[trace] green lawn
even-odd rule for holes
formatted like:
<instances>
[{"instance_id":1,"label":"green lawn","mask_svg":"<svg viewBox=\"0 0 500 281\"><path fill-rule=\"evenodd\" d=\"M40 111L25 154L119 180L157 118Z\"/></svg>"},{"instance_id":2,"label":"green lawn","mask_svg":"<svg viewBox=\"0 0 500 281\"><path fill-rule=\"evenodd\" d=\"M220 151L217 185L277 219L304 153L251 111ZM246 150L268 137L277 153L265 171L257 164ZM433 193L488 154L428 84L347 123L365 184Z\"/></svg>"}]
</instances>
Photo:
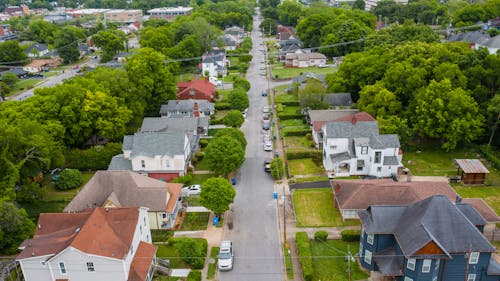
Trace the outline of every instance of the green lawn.
<instances>
[{"instance_id":1,"label":"green lawn","mask_svg":"<svg viewBox=\"0 0 500 281\"><path fill-rule=\"evenodd\" d=\"M231 83L233 82L235 78L241 77L241 74L238 72L231 72L226 76L224 76L223 82L226 83Z\"/></svg>"},{"instance_id":2,"label":"green lawn","mask_svg":"<svg viewBox=\"0 0 500 281\"><path fill-rule=\"evenodd\" d=\"M324 171L323 167L314 162L311 158L304 158L300 159L288 160L288 168L290 176L301 175L309 175L324 174Z\"/></svg>"},{"instance_id":3,"label":"green lawn","mask_svg":"<svg viewBox=\"0 0 500 281\"><path fill-rule=\"evenodd\" d=\"M333 192L332 192L331 188L317 188L313 189L307 189L295 190L293 193L293 202L296 215L297 225L299 227L326 227L341 226L358 225L361 223L357 220L350 220L343 222L339 211L334 206Z\"/></svg>"},{"instance_id":4,"label":"green lawn","mask_svg":"<svg viewBox=\"0 0 500 281\"><path fill-rule=\"evenodd\" d=\"M207 162L205 158L200 161L196 163L195 168L198 171L207 171L209 170L209 166L208 161Z\"/></svg>"},{"instance_id":5,"label":"green lawn","mask_svg":"<svg viewBox=\"0 0 500 281\"><path fill-rule=\"evenodd\" d=\"M307 72L311 72L319 74L325 74L332 73L336 72L337 68L330 67L322 68L315 67L299 68L286 68L283 63L272 64L272 74L274 78L285 79L287 79L297 77Z\"/></svg>"},{"instance_id":6,"label":"green lawn","mask_svg":"<svg viewBox=\"0 0 500 281\"><path fill-rule=\"evenodd\" d=\"M170 260L170 264L171 268L190 268L190 266L186 263L179 257L179 253L177 251L173 246L166 244L157 244L158 249L156 255L158 258Z\"/></svg>"},{"instance_id":7,"label":"green lawn","mask_svg":"<svg viewBox=\"0 0 500 281\"><path fill-rule=\"evenodd\" d=\"M323 242L311 240L311 250L313 262L313 268L314 272L313 279L315 281L337 281L348 280L347 272L348 264L345 258L348 252L348 246L351 254L354 255L358 252L359 246L359 242L346 242L339 240L328 240ZM365 280L368 276L356 262L351 262L351 280Z\"/></svg>"},{"instance_id":8,"label":"green lawn","mask_svg":"<svg viewBox=\"0 0 500 281\"><path fill-rule=\"evenodd\" d=\"M279 115L281 115L300 114L300 107L298 106L284 106L283 109L284 110L280 112Z\"/></svg>"},{"instance_id":9,"label":"green lawn","mask_svg":"<svg viewBox=\"0 0 500 281\"><path fill-rule=\"evenodd\" d=\"M226 90L222 90L218 89L217 91L218 95L218 101L221 102L228 102L228 98L229 94L232 90L230 89Z\"/></svg>"},{"instance_id":10,"label":"green lawn","mask_svg":"<svg viewBox=\"0 0 500 281\"><path fill-rule=\"evenodd\" d=\"M216 119L220 119L224 117L225 117L225 115L230 111L228 110L216 110L215 114L214 114Z\"/></svg>"},{"instance_id":11,"label":"green lawn","mask_svg":"<svg viewBox=\"0 0 500 281\"><path fill-rule=\"evenodd\" d=\"M292 127L301 126L299 127L305 126L310 127L305 124L304 120L300 119L291 119L287 120L284 120L280 121L280 125L282 128L287 127Z\"/></svg>"},{"instance_id":12,"label":"green lawn","mask_svg":"<svg viewBox=\"0 0 500 281\"><path fill-rule=\"evenodd\" d=\"M182 224L181 231L205 230L207 227L208 222L210 214L209 212L187 212Z\"/></svg>"},{"instance_id":13,"label":"green lawn","mask_svg":"<svg viewBox=\"0 0 500 281\"><path fill-rule=\"evenodd\" d=\"M9 95L12 95L18 92L30 89L34 87L37 83L43 80L44 79L38 78L32 78L28 79L22 79L17 82L11 89L11 91Z\"/></svg>"},{"instance_id":14,"label":"green lawn","mask_svg":"<svg viewBox=\"0 0 500 281\"><path fill-rule=\"evenodd\" d=\"M319 181L324 181L328 180L328 177L324 176L317 176L315 177L299 178L295 178L294 181L296 183L312 182Z\"/></svg>"},{"instance_id":15,"label":"green lawn","mask_svg":"<svg viewBox=\"0 0 500 281\"><path fill-rule=\"evenodd\" d=\"M284 143L285 147L290 148L312 149L314 146L313 142L309 137L303 136L288 136L284 137Z\"/></svg>"},{"instance_id":16,"label":"green lawn","mask_svg":"<svg viewBox=\"0 0 500 281\"><path fill-rule=\"evenodd\" d=\"M152 243L153 242L168 242L169 239L173 236L174 232L173 230L151 230Z\"/></svg>"},{"instance_id":17,"label":"green lawn","mask_svg":"<svg viewBox=\"0 0 500 281\"><path fill-rule=\"evenodd\" d=\"M200 185L204 183L208 178L214 177L214 174L192 174L192 180L186 184L192 185L190 184L200 184Z\"/></svg>"},{"instance_id":18,"label":"green lawn","mask_svg":"<svg viewBox=\"0 0 500 281\"><path fill-rule=\"evenodd\" d=\"M447 152L437 148L428 147L420 149L420 152L412 151L404 151L403 160L403 164L410 169L413 175L428 176L449 176L456 175L457 169L453 160L453 159L470 158L477 158L477 153L471 149L463 149Z\"/></svg>"},{"instance_id":19,"label":"green lawn","mask_svg":"<svg viewBox=\"0 0 500 281\"><path fill-rule=\"evenodd\" d=\"M214 262L209 262L207 272L207 279L211 280L215 279L215 275L217 266L217 256L220 248L218 247L212 247L210 253L210 259L213 259Z\"/></svg>"},{"instance_id":20,"label":"green lawn","mask_svg":"<svg viewBox=\"0 0 500 281\"><path fill-rule=\"evenodd\" d=\"M275 101L276 103L291 102L298 102L298 96L294 94L283 93L276 95Z\"/></svg>"},{"instance_id":21,"label":"green lawn","mask_svg":"<svg viewBox=\"0 0 500 281\"><path fill-rule=\"evenodd\" d=\"M456 186L455 189L458 194L463 198L482 198L488 205L494 209L497 214L500 214L500 187L486 187L464 186Z\"/></svg>"},{"instance_id":22,"label":"green lawn","mask_svg":"<svg viewBox=\"0 0 500 281\"><path fill-rule=\"evenodd\" d=\"M285 261L286 270L287 280L293 280L294 278L293 265L291 255L288 248L283 248L284 255Z\"/></svg>"}]
</instances>

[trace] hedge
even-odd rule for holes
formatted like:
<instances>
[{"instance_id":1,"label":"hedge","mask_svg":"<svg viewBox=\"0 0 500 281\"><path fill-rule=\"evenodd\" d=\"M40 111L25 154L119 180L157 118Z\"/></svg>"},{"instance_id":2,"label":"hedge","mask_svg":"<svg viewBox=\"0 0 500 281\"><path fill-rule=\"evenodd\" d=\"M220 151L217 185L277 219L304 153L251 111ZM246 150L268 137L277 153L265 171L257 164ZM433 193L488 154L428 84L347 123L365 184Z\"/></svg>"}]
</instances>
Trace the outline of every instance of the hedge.
<instances>
[{"instance_id":1,"label":"hedge","mask_svg":"<svg viewBox=\"0 0 500 281\"><path fill-rule=\"evenodd\" d=\"M287 106L300 106L299 102L297 101L284 101L280 103L284 105Z\"/></svg>"},{"instance_id":2,"label":"hedge","mask_svg":"<svg viewBox=\"0 0 500 281\"><path fill-rule=\"evenodd\" d=\"M191 265L192 269L201 269L204 267L208 244L206 239L199 239L183 237L173 237L175 238L170 238L168 242L177 250L182 260Z\"/></svg>"},{"instance_id":3,"label":"hedge","mask_svg":"<svg viewBox=\"0 0 500 281\"><path fill-rule=\"evenodd\" d=\"M227 110L231 109L231 104L228 102L219 102L215 104L215 109L218 110Z\"/></svg>"},{"instance_id":4,"label":"hedge","mask_svg":"<svg viewBox=\"0 0 500 281\"><path fill-rule=\"evenodd\" d=\"M491 164L491 165L497 169L500 169L500 160L493 152L495 149L490 146L480 146L480 150L485 157Z\"/></svg>"},{"instance_id":5,"label":"hedge","mask_svg":"<svg viewBox=\"0 0 500 281\"><path fill-rule=\"evenodd\" d=\"M293 151L287 151L286 155L288 160L297 159L307 158L311 158L315 160L316 161L322 160L322 153L321 151L313 150L295 150Z\"/></svg>"},{"instance_id":6,"label":"hedge","mask_svg":"<svg viewBox=\"0 0 500 281\"><path fill-rule=\"evenodd\" d=\"M204 148L208 145L209 141L208 139L200 139L199 144L201 148Z\"/></svg>"},{"instance_id":7,"label":"hedge","mask_svg":"<svg viewBox=\"0 0 500 281\"><path fill-rule=\"evenodd\" d=\"M68 150L65 154L66 166L72 168L80 170L107 170L112 157L118 154L122 153L122 143L108 143L105 145L97 145L85 150L79 149L74 149Z\"/></svg>"},{"instance_id":8,"label":"hedge","mask_svg":"<svg viewBox=\"0 0 500 281\"><path fill-rule=\"evenodd\" d=\"M283 130L283 135L286 136L305 136L312 131L310 130L312 129L292 129L288 130Z\"/></svg>"},{"instance_id":9,"label":"hedge","mask_svg":"<svg viewBox=\"0 0 500 281\"><path fill-rule=\"evenodd\" d=\"M326 241L328 237L328 233L325 231L318 231L316 232L315 232L314 236L315 240L320 241Z\"/></svg>"},{"instance_id":10,"label":"hedge","mask_svg":"<svg viewBox=\"0 0 500 281\"><path fill-rule=\"evenodd\" d=\"M341 240L347 242L351 242L360 241L360 230L343 230L341 233Z\"/></svg>"},{"instance_id":11,"label":"hedge","mask_svg":"<svg viewBox=\"0 0 500 281\"><path fill-rule=\"evenodd\" d=\"M296 240L297 248L300 264L302 269L303 275L305 281L312 281L313 277L313 272L312 255L309 237L306 232L296 232Z\"/></svg>"},{"instance_id":12,"label":"hedge","mask_svg":"<svg viewBox=\"0 0 500 281\"><path fill-rule=\"evenodd\" d=\"M304 115L300 114L281 114L279 113L278 115L279 119L284 120L297 119L304 120Z\"/></svg>"}]
</instances>

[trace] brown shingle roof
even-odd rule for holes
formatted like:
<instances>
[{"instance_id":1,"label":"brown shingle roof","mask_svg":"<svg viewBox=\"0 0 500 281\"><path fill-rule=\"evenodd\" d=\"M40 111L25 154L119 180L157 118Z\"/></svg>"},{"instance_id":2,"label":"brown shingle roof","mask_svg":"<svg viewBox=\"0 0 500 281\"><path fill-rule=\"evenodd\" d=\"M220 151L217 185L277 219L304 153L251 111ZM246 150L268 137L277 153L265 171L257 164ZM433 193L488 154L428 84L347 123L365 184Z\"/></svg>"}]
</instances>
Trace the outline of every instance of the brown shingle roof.
<instances>
[{"instance_id":1,"label":"brown shingle roof","mask_svg":"<svg viewBox=\"0 0 500 281\"><path fill-rule=\"evenodd\" d=\"M481 214L481 215L487 222L492 223L500 222L500 218L496 213L483 199L479 198L463 198L461 202L471 205L475 210Z\"/></svg>"},{"instance_id":2,"label":"brown shingle roof","mask_svg":"<svg viewBox=\"0 0 500 281\"><path fill-rule=\"evenodd\" d=\"M151 244L141 241L138 247L134 257L132 261L129 273L128 281L143 281L145 280L153 259L156 253L157 248L155 245Z\"/></svg>"},{"instance_id":3,"label":"brown shingle roof","mask_svg":"<svg viewBox=\"0 0 500 281\"><path fill-rule=\"evenodd\" d=\"M455 160L459 167L466 173L489 173L488 169L484 166L480 160L476 159L457 159Z\"/></svg>"},{"instance_id":4,"label":"brown shingle roof","mask_svg":"<svg viewBox=\"0 0 500 281\"><path fill-rule=\"evenodd\" d=\"M167 205L173 198L171 193L169 197L169 188L176 189L178 184L170 184L129 171L97 171L90 181L86 184L66 207L63 212L78 212L89 208L102 207L106 200L111 200L115 206L129 207L136 206L148 207L150 211L159 211L163 212L167 209Z\"/></svg>"},{"instance_id":5,"label":"brown shingle roof","mask_svg":"<svg viewBox=\"0 0 500 281\"><path fill-rule=\"evenodd\" d=\"M37 226L34 237L23 242L20 247L25 247L16 259L23 259L35 256L55 255L70 246L80 250L88 254L103 256L119 259L124 258L129 250L138 220L139 212L138 206L131 208L110 208L112 209L98 208L78 213L49 213L41 214Z\"/></svg>"},{"instance_id":6,"label":"brown shingle roof","mask_svg":"<svg viewBox=\"0 0 500 281\"><path fill-rule=\"evenodd\" d=\"M166 207L166 212L169 213L173 213L174 210L179 198L183 184L179 183L167 183L168 191L169 189L170 197L168 203Z\"/></svg>"},{"instance_id":7,"label":"brown shingle roof","mask_svg":"<svg viewBox=\"0 0 500 281\"><path fill-rule=\"evenodd\" d=\"M449 184L445 182L395 182L390 179L384 179L380 180L332 180L331 185L334 191L335 199L338 203L341 209L365 209L372 205L400 205L409 204L439 194L444 195L454 202L456 198L457 194Z\"/></svg>"}]
</instances>

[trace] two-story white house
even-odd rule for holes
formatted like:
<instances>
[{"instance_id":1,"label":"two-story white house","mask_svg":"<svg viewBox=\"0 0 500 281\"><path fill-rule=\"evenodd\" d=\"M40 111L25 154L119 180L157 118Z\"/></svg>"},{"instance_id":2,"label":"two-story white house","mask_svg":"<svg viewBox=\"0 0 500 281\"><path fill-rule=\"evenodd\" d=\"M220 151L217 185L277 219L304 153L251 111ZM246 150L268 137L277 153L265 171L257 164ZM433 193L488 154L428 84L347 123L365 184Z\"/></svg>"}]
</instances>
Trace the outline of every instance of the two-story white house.
<instances>
[{"instance_id":1,"label":"two-story white house","mask_svg":"<svg viewBox=\"0 0 500 281\"><path fill-rule=\"evenodd\" d=\"M392 134L380 135L378 125L376 121L357 121L354 114L349 122L332 122L324 124L322 128L323 134L323 165L329 176L335 177L357 175L366 175L378 177L390 177L393 173L397 173L398 167L402 166L402 152L397 134Z\"/></svg>"},{"instance_id":2,"label":"two-story white house","mask_svg":"<svg viewBox=\"0 0 500 281\"><path fill-rule=\"evenodd\" d=\"M150 281L153 277L153 269L156 258L156 246L151 243L151 236L146 208L134 207L130 208L97 208L78 213L41 213L35 231L34 237L23 242L19 247L21 252L16 259L20 264L25 281L54 281L58 280L85 281L91 280L96 281Z\"/></svg>"},{"instance_id":3,"label":"two-story white house","mask_svg":"<svg viewBox=\"0 0 500 281\"><path fill-rule=\"evenodd\" d=\"M142 132L131 135L124 136L122 149L123 153L113 157L107 170L129 170L161 180L168 181L186 174L188 164L192 151L196 148L197 144L191 133L174 131L172 132Z\"/></svg>"},{"instance_id":4,"label":"two-story white house","mask_svg":"<svg viewBox=\"0 0 500 281\"><path fill-rule=\"evenodd\" d=\"M226 49L215 49L215 48L210 51L206 53L202 56L202 60L201 67L203 77L208 73L208 77L215 77L222 76L227 74L227 70L228 62L226 58Z\"/></svg>"}]
</instances>

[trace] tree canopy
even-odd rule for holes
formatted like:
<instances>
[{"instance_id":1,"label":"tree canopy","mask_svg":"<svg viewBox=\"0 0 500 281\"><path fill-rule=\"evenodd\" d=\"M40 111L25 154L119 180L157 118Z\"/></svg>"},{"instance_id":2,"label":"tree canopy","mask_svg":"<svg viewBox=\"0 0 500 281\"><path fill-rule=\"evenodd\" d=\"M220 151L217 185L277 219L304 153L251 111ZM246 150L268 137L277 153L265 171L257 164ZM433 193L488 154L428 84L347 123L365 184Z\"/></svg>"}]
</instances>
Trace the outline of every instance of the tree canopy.
<instances>
[{"instance_id":1,"label":"tree canopy","mask_svg":"<svg viewBox=\"0 0 500 281\"><path fill-rule=\"evenodd\" d=\"M234 189L227 179L222 178L218 177L214 177L206 180L202 185L200 196L200 203L205 207L213 212L218 215L222 214L229 209L230 204L233 203L234 198L236 194Z\"/></svg>"},{"instance_id":2,"label":"tree canopy","mask_svg":"<svg viewBox=\"0 0 500 281\"><path fill-rule=\"evenodd\" d=\"M208 164L210 170L214 172L217 175L226 175L234 171L242 165L245 159L245 150L241 145L239 141L227 135L222 135L224 136L217 137L212 140L205 149L205 158Z\"/></svg>"}]
</instances>

